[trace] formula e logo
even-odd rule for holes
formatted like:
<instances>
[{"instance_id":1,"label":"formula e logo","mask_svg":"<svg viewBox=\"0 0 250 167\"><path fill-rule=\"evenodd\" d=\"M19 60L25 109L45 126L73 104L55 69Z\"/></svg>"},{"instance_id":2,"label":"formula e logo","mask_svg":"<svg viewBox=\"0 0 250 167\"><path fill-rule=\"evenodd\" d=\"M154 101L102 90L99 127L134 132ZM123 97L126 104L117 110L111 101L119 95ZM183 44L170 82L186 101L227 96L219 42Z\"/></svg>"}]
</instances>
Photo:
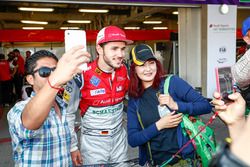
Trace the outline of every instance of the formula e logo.
<instances>
[{"instance_id":1,"label":"formula e logo","mask_svg":"<svg viewBox=\"0 0 250 167\"><path fill-rule=\"evenodd\" d=\"M106 93L105 89L103 87L102 89L90 90L91 97L92 96L101 95Z\"/></svg>"},{"instance_id":2,"label":"formula e logo","mask_svg":"<svg viewBox=\"0 0 250 167\"><path fill-rule=\"evenodd\" d=\"M90 78L90 83L95 86L97 87L99 85L100 81L100 79L95 76L92 76L91 80Z\"/></svg>"}]
</instances>

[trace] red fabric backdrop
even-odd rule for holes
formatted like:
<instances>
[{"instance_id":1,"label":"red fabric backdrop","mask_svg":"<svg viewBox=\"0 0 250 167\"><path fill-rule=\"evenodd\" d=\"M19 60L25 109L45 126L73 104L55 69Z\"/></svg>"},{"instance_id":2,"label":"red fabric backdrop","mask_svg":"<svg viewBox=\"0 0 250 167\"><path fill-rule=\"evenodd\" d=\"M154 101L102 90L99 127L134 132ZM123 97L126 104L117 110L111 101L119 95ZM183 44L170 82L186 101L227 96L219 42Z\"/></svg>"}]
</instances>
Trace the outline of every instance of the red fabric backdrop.
<instances>
[{"instance_id":1,"label":"red fabric backdrop","mask_svg":"<svg viewBox=\"0 0 250 167\"><path fill-rule=\"evenodd\" d=\"M63 42L64 40L64 30L0 30L0 42ZM169 40L170 38L170 33L173 32L177 32L174 30L125 30L127 37L128 38L135 41L142 40ZM92 30L88 30L90 31L86 31L87 37L87 41L95 41L98 31Z\"/></svg>"},{"instance_id":2,"label":"red fabric backdrop","mask_svg":"<svg viewBox=\"0 0 250 167\"><path fill-rule=\"evenodd\" d=\"M0 30L0 42L64 42L64 30ZM159 40L170 40L170 33L173 32L178 32L175 30L125 30L127 37L128 38L135 41ZM89 42L90 41L95 42L98 31L94 30L88 30L90 31L86 31L87 37L87 41ZM242 34L240 29L238 29L236 34L238 39L242 38Z\"/></svg>"}]
</instances>

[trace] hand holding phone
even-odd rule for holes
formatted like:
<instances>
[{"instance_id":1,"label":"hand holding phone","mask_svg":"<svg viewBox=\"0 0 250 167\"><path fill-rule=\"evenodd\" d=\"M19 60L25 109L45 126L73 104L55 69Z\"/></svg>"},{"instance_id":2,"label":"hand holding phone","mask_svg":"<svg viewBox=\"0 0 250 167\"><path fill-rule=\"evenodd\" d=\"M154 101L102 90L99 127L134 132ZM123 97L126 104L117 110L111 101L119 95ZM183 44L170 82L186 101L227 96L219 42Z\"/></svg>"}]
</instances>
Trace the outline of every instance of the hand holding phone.
<instances>
[{"instance_id":1,"label":"hand holding phone","mask_svg":"<svg viewBox=\"0 0 250 167\"><path fill-rule=\"evenodd\" d=\"M83 50L86 51L87 51L86 38L86 32L83 30L66 30L64 36L65 34L65 50L66 52L71 49L71 48L75 46L80 45L84 46ZM86 63L82 64L79 68L83 71L86 71L87 69L87 64Z\"/></svg>"},{"instance_id":2,"label":"hand holding phone","mask_svg":"<svg viewBox=\"0 0 250 167\"><path fill-rule=\"evenodd\" d=\"M226 103L231 102L231 101L228 97L228 95L233 93L233 80L231 71L231 67L220 67L215 69L216 73L216 80L217 90L221 95L221 100L222 100Z\"/></svg>"}]
</instances>

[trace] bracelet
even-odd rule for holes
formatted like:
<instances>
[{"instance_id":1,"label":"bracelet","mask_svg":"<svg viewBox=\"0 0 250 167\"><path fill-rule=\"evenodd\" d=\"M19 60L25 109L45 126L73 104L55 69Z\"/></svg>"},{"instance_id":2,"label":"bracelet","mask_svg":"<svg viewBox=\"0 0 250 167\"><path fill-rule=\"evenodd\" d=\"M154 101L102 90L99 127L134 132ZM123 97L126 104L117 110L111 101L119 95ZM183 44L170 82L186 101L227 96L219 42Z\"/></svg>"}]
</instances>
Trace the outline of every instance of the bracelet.
<instances>
[{"instance_id":1,"label":"bracelet","mask_svg":"<svg viewBox=\"0 0 250 167\"><path fill-rule=\"evenodd\" d=\"M56 87L52 85L51 84L49 80L49 77L48 80L47 80L50 87L59 91L63 88L60 87Z\"/></svg>"}]
</instances>

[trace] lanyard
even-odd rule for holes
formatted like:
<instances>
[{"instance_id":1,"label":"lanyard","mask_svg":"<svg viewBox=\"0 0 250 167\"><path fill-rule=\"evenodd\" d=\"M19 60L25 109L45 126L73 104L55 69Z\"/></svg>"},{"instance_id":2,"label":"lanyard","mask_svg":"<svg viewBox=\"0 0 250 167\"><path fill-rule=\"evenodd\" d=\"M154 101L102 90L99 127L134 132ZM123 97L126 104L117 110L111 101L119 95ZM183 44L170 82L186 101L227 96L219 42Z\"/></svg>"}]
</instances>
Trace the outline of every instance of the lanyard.
<instances>
[{"instance_id":1,"label":"lanyard","mask_svg":"<svg viewBox=\"0 0 250 167\"><path fill-rule=\"evenodd\" d=\"M165 166L169 163L176 157L177 157L178 154L182 152L184 148L188 146L188 145L194 141L195 137L196 137L209 125L214 121L212 120L215 120L218 115L218 112L215 112L210 118L208 122L206 123L204 127L201 128L199 132L184 145L168 160L167 160L164 162L163 163L160 167L164 167Z\"/></svg>"}]
</instances>

